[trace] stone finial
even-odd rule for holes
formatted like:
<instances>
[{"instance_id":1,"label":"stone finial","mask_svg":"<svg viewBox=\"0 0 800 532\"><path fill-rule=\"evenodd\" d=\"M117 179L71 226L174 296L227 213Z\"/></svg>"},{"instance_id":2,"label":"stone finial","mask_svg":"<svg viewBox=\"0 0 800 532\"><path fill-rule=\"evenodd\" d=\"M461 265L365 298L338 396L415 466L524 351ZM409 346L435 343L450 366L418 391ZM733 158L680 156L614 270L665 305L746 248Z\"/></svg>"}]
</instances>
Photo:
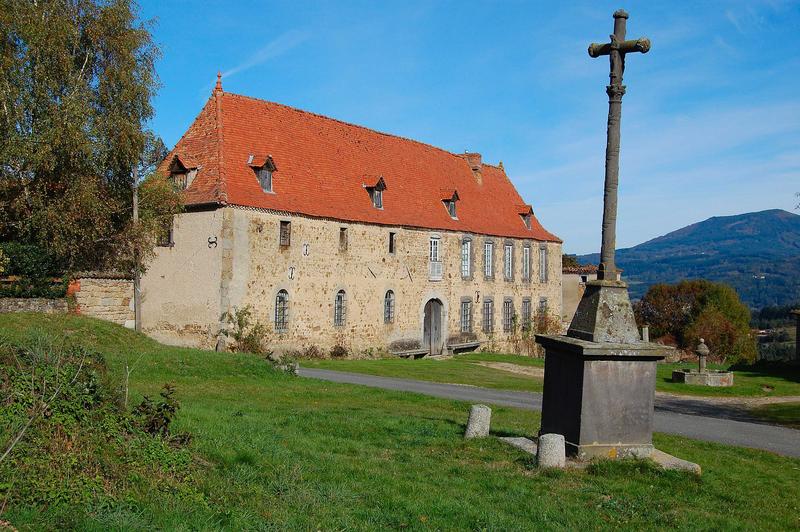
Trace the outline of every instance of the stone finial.
<instances>
[{"instance_id":1,"label":"stone finial","mask_svg":"<svg viewBox=\"0 0 800 532\"><path fill-rule=\"evenodd\" d=\"M465 439L487 437L490 431L491 415L491 410L488 406L480 404L472 405L465 434Z\"/></svg>"},{"instance_id":2,"label":"stone finial","mask_svg":"<svg viewBox=\"0 0 800 532\"><path fill-rule=\"evenodd\" d=\"M698 356L708 356L710 351L706 344L704 339L700 337L699 342L699 343L695 351Z\"/></svg>"},{"instance_id":3,"label":"stone finial","mask_svg":"<svg viewBox=\"0 0 800 532\"><path fill-rule=\"evenodd\" d=\"M222 76L221 72L218 71L217 75L217 79L215 89L215 91L222 91L222 84L221 80Z\"/></svg>"}]
</instances>

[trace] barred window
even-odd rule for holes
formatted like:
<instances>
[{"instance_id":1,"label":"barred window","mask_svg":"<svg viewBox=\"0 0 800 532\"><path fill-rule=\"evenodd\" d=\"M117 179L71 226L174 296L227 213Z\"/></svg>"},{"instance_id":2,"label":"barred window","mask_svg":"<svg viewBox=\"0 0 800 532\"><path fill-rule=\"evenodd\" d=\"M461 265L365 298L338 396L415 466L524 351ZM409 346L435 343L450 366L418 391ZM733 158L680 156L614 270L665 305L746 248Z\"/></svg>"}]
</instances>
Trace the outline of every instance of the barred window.
<instances>
[{"instance_id":1,"label":"barred window","mask_svg":"<svg viewBox=\"0 0 800 532\"><path fill-rule=\"evenodd\" d=\"M471 240L463 240L461 248L461 272L462 278L466 279L470 278L472 273L471 268Z\"/></svg>"},{"instance_id":2,"label":"barred window","mask_svg":"<svg viewBox=\"0 0 800 532\"><path fill-rule=\"evenodd\" d=\"M530 245L526 245L523 249L522 274L524 281L530 281L531 261Z\"/></svg>"},{"instance_id":3,"label":"barred window","mask_svg":"<svg viewBox=\"0 0 800 532\"><path fill-rule=\"evenodd\" d=\"M493 242L487 241L484 245L484 271L485 277L489 279L493 278L493 254L494 247Z\"/></svg>"},{"instance_id":4,"label":"barred window","mask_svg":"<svg viewBox=\"0 0 800 532\"><path fill-rule=\"evenodd\" d=\"M489 333L493 332L494 328L494 314L493 301L490 299L484 299L483 308L483 332Z\"/></svg>"},{"instance_id":5,"label":"barred window","mask_svg":"<svg viewBox=\"0 0 800 532\"><path fill-rule=\"evenodd\" d=\"M541 297L539 300L539 315L541 316L545 316L548 312L548 299L545 297Z\"/></svg>"},{"instance_id":6,"label":"barred window","mask_svg":"<svg viewBox=\"0 0 800 532\"><path fill-rule=\"evenodd\" d=\"M346 294L344 290L339 290L336 295L334 307L334 326L344 326L346 319Z\"/></svg>"},{"instance_id":7,"label":"barred window","mask_svg":"<svg viewBox=\"0 0 800 532\"><path fill-rule=\"evenodd\" d=\"M467 300L461 302L461 332L466 333L471 333L473 328L472 319L472 302Z\"/></svg>"},{"instance_id":8,"label":"barred window","mask_svg":"<svg viewBox=\"0 0 800 532\"><path fill-rule=\"evenodd\" d=\"M392 290L388 290L385 295L384 302L384 323L389 324L394 322L395 308L395 298L394 294Z\"/></svg>"},{"instance_id":9,"label":"barred window","mask_svg":"<svg viewBox=\"0 0 800 532\"><path fill-rule=\"evenodd\" d=\"M528 331L531 327L531 300L526 298L522 302L522 327L523 331Z\"/></svg>"},{"instance_id":10,"label":"barred window","mask_svg":"<svg viewBox=\"0 0 800 532\"><path fill-rule=\"evenodd\" d=\"M287 290L280 290L276 296L275 311L275 330L278 332L284 332L287 330L288 322L288 300L289 298Z\"/></svg>"},{"instance_id":11,"label":"barred window","mask_svg":"<svg viewBox=\"0 0 800 532\"><path fill-rule=\"evenodd\" d=\"M503 303L503 330L508 333L513 331L514 309L513 304L513 300L509 299L505 299Z\"/></svg>"},{"instance_id":12,"label":"barred window","mask_svg":"<svg viewBox=\"0 0 800 532\"><path fill-rule=\"evenodd\" d=\"M504 274L505 280L513 280L513 244L506 244L504 247Z\"/></svg>"},{"instance_id":13,"label":"barred window","mask_svg":"<svg viewBox=\"0 0 800 532\"><path fill-rule=\"evenodd\" d=\"M548 257L546 245L542 245L539 249L539 281L543 283L548 282Z\"/></svg>"}]
</instances>

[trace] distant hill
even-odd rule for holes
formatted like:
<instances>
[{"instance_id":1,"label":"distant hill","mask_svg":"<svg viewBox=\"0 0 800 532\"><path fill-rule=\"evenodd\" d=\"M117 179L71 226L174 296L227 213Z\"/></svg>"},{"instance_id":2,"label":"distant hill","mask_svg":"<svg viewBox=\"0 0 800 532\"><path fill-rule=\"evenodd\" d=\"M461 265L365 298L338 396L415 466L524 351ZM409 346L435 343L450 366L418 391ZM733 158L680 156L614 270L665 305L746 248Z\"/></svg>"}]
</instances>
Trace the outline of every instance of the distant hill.
<instances>
[{"instance_id":1,"label":"distant hill","mask_svg":"<svg viewBox=\"0 0 800 532\"><path fill-rule=\"evenodd\" d=\"M617 250L617 265L623 269L623 278L628 281L632 298L641 298L651 285L658 283L673 283L683 279L702 278L730 284L736 289L744 302L754 308L770 305L786 305L800 301L800 216L783 210L777 209L731 216L713 217L630 248ZM578 256L581 264L598 264L599 253Z\"/></svg>"}]
</instances>

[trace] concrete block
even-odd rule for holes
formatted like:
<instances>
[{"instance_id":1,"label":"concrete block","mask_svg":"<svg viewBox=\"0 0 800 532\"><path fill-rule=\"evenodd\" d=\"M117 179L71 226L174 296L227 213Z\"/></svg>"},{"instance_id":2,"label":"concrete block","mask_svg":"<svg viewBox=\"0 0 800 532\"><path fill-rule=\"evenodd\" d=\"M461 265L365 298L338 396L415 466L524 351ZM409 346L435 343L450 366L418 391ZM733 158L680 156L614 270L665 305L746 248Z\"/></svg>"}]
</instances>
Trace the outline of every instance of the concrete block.
<instances>
[{"instance_id":1,"label":"concrete block","mask_svg":"<svg viewBox=\"0 0 800 532\"><path fill-rule=\"evenodd\" d=\"M539 437L538 450L538 466L541 468L564 468L566 464L566 452L565 439L562 434L543 434Z\"/></svg>"},{"instance_id":2,"label":"concrete block","mask_svg":"<svg viewBox=\"0 0 800 532\"><path fill-rule=\"evenodd\" d=\"M465 434L465 439L487 437L490 431L491 413L491 409L485 405L477 404L479 405L472 405Z\"/></svg>"}]
</instances>

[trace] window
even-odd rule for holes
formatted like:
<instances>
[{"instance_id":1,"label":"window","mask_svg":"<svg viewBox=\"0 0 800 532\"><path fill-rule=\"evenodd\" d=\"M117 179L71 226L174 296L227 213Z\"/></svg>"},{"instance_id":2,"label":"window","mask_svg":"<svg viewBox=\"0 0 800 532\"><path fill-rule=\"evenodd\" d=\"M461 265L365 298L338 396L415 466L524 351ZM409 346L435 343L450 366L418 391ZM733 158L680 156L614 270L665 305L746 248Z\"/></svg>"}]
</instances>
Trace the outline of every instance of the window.
<instances>
[{"instance_id":1,"label":"window","mask_svg":"<svg viewBox=\"0 0 800 532\"><path fill-rule=\"evenodd\" d=\"M430 242L430 253L429 258L430 262L440 262L439 247L440 241L438 237L431 237Z\"/></svg>"},{"instance_id":2,"label":"window","mask_svg":"<svg viewBox=\"0 0 800 532\"><path fill-rule=\"evenodd\" d=\"M396 249L396 233L390 231L389 236L388 245L390 254L394 254Z\"/></svg>"},{"instance_id":3,"label":"window","mask_svg":"<svg viewBox=\"0 0 800 532\"><path fill-rule=\"evenodd\" d=\"M489 333L493 332L494 318L494 312L493 303L492 299L484 299L483 306L483 333Z\"/></svg>"},{"instance_id":4,"label":"window","mask_svg":"<svg viewBox=\"0 0 800 532\"><path fill-rule=\"evenodd\" d=\"M470 279L472 275L472 265L471 263L472 259L471 244L472 244L471 240L466 239L462 241L461 252L461 275L463 279Z\"/></svg>"},{"instance_id":5,"label":"window","mask_svg":"<svg viewBox=\"0 0 800 532\"><path fill-rule=\"evenodd\" d=\"M529 245L525 245L523 248L522 274L524 281L530 281L531 263L531 250Z\"/></svg>"},{"instance_id":6,"label":"window","mask_svg":"<svg viewBox=\"0 0 800 532\"><path fill-rule=\"evenodd\" d=\"M544 283L548 281L548 258L546 245L542 244L539 249L539 281Z\"/></svg>"},{"instance_id":7,"label":"window","mask_svg":"<svg viewBox=\"0 0 800 532\"><path fill-rule=\"evenodd\" d=\"M277 169L273 161L271 156L261 157L255 157L254 155L250 155L247 163L255 172L257 180L263 192L268 193L273 193L273 174Z\"/></svg>"},{"instance_id":8,"label":"window","mask_svg":"<svg viewBox=\"0 0 800 532\"><path fill-rule=\"evenodd\" d=\"M531 228L531 216L530 212L525 214L521 214L522 219L524 224L529 231Z\"/></svg>"},{"instance_id":9,"label":"window","mask_svg":"<svg viewBox=\"0 0 800 532\"><path fill-rule=\"evenodd\" d=\"M504 276L505 280L509 281L513 279L513 244L506 244L504 247Z\"/></svg>"},{"instance_id":10,"label":"window","mask_svg":"<svg viewBox=\"0 0 800 532\"><path fill-rule=\"evenodd\" d=\"M484 274L487 279L493 279L493 254L494 246L492 241L486 241L484 245Z\"/></svg>"},{"instance_id":11,"label":"window","mask_svg":"<svg viewBox=\"0 0 800 532\"><path fill-rule=\"evenodd\" d=\"M438 237L431 237L430 240L429 265L429 280L434 281L440 281L443 277L443 265L440 258L440 241Z\"/></svg>"},{"instance_id":12,"label":"window","mask_svg":"<svg viewBox=\"0 0 800 532\"><path fill-rule=\"evenodd\" d=\"M272 192L272 170L267 164L257 169L256 173L258 181L261 187L264 192Z\"/></svg>"},{"instance_id":13,"label":"window","mask_svg":"<svg viewBox=\"0 0 800 532\"><path fill-rule=\"evenodd\" d=\"M588 282L588 275L581 275L580 278L580 282L585 284L586 283Z\"/></svg>"},{"instance_id":14,"label":"window","mask_svg":"<svg viewBox=\"0 0 800 532\"><path fill-rule=\"evenodd\" d=\"M170 220L169 224L161 229L159 232L157 243L157 246L162 247L173 247L174 243L173 220Z\"/></svg>"},{"instance_id":15,"label":"window","mask_svg":"<svg viewBox=\"0 0 800 532\"><path fill-rule=\"evenodd\" d=\"M472 321L472 300L461 300L461 333L471 333L473 328Z\"/></svg>"},{"instance_id":16,"label":"window","mask_svg":"<svg viewBox=\"0 0 800 532\"><path fill-rule=\"evenodd\" d=\"M378 178L377 183L373 186L364 186L369 194L373 207L377 209L383 209L382 191L386 190L386 186L382 176Z\"/></svg>"},{"instance_id":17,"label":"window","mask_svg":"<svg viewBox=\"0 0 800 532\"><path fill-rule=\"evenodd\" d=\"M291 222L287 221L280 221L279 241L281 247L287 247L290 245L291 235Z\"/></svg>"},{"instance_id":18,"label":"window","mask_svg":"<svg viewBox=\"0 0 800 532\"><path fill-rule=\"evenodd\" d=\"M531 301L528 297L522 300L522 331L529 331L531 328Z\"/></svg>"},{"instance_id":19,"label":"window","mask_svg":"<svg viewBox=\"0 0 800 532\"><path fill-rule=\"evenodd\" d=\"M275 311L275 330L278 332L284 332L287 330L288 322L288 292L285 290L280 290L276 296Z\"/></svg>"},{"instance_id":20,"label":"window","mask_svg":"<svg viewBox=\"0 0 800 532\"><path fill-rule=\"evenodd\" d=\"M339 290L336 295L334 307L334 326L340 327L345 325L346 319L346 294L344 290Z\"/></svg>"},{"instance_id":21,"label":"window","mask_svg":"<svg viewBox=\"0 0 800 532\"><path fill-rule=\"evenodd\" d=\"M388 290L385 295L384 302L384 324L390 324L394 322L395 306L395 298L394 294L392 290Z\"/></svg>"},{"instance_id":22,"label":"window","mask_svg":"<svg viewBox=\"0 0 800 532\"><path fill-rule=\"evenodd\" d=\"M513 331L514 313L513 300L507 297L503 302L503 331L508 333Z\"/></svg>"},{"instance_id":23,"label":"window","mask_svg":"<svg viewBox=\"0 0 800 532\"><path fill-rule=\"evenodd\" d=\"M449 201L445 201L445 203L448 213L451 217L452 218L457 218L456 213L456 202L452 200L447 200Z\"/></svg>"},{"instance_id":24,"label":"window","mask_svg":"<svg viewBox=\"0 0 800 532\"><path fill-rule=\"evenodd\" d=\"M197 168L189 168L184 165L177 156L174 156L169 168L170 177L175 187L181 190L187 189L192 183L197 173Z\"/></svg>"},{"instance_id":25,"label":"window","mask_svg":"<svg viewBox=\"0 0 800 532\"><path fill-rule=\"evenodd\" d=\"M545 297L541 297L539 300L539 307L538 312L540 316L545 316L548 312L548 299Z\"/></svg>"},{"instance_id":26,"label":"window","mask_svg":"<svg viewBox=\"0 0 800 532\"><path fill-rule=\"evenodd\" d=\"M340 228L339 237L339 250L342 252L347 251L348 247L348 228Z\"/></svg>"}]
</instances>

